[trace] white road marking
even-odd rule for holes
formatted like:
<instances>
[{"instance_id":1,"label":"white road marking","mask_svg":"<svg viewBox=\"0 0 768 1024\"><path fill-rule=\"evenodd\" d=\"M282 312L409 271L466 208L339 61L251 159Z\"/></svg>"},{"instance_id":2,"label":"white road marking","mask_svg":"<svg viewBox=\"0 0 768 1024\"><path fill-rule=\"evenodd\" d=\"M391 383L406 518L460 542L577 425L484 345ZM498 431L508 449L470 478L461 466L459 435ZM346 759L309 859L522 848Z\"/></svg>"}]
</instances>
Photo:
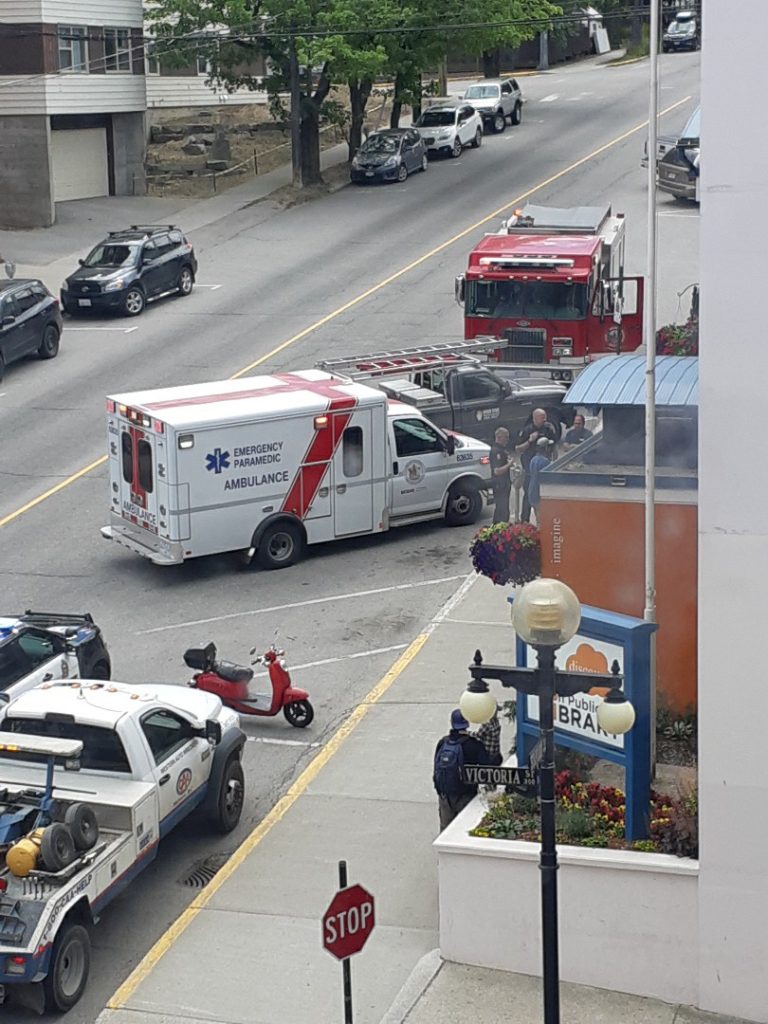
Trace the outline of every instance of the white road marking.
<instances>
[{"instance_id":1,"label":"white road marking","mask_svg":"<svg viewBox=\"0 0 768 1024\"><path fill-rule=\"evenodd\" d=\"M275 745L284 745L306 747L316 747L320 746L320 742L313 742L305 741L263 737L255 737L249 736L246 741Z\"/></svg>"},{"instance_id":2,"label":"white road marking","mask_svg":"<svg viewBox=\"0 0 768 1024\"><path fill-rule=\"evenodd\" d=\"M540 103L547 103L555 101L559 98L559 94L551 94L539 100Z\"/></svg>"},{"instance_id":3,"label":"white road marking","mask_svg":"<svg viewBox=\"0 0 768 1024\"><path fill-rule=\"evenodd\" d=\"M321 604L359 598L435 585L464 579L464 575L452 575L452 576L390 586L363 591L327 596L279 605L225 614L221 616L189 621L138 631L136 635L146 635L220 622L255 615L264 614Z\"/></svg>"},{"instance_id":4,"label":"white road marking","mask_svg":"<svg viewBox=\"0 0 768 1024\"><path fill-rule=\"evenodd\" d=\"M677 213L663 213L665 212L658 213L658 217L682 218L686 219L697 218L699 217L699 212L693 210L687 213L683 212Z\"/></svg>"},{"instance_id":5,"label":"white road marking","mask_svg":"<svg viewBox=\"0 0 768 1024\"><path fill-rule=\"evenodd\" d=\"M96 327L74 326L65 323L65 332L83 331L100 332L118 332L126 334L130 334L139 329L138 324L128 328L112 327Z\"/></svg>"},{"instance_id":6,"label":"white road marking","mask_svg":"<svg viewBox=\"0 0 768 1024\"><path fill-rule=\"evenodd\" d=\"M222 284L216 284L212 285L202 284L195 282L195 288L200 289L206 289L214 291L222 288Z\"/></svg>"},{"instance_id":7,"label":"white road marking","mask_svg":"<svg viewBox=\"0 0 768 1024\"><path fill-rule=\"evenodd\" d=\"M323 659L312 662L288 666L291 672L299 671L307 669L341 662L343 661L375 656L405 649L409 645L405 643L396 645L354 653L347 655ZM268 676L268 672L262 672L254 675L254 678L262 678Z\"/></svg>"}]
</instances>

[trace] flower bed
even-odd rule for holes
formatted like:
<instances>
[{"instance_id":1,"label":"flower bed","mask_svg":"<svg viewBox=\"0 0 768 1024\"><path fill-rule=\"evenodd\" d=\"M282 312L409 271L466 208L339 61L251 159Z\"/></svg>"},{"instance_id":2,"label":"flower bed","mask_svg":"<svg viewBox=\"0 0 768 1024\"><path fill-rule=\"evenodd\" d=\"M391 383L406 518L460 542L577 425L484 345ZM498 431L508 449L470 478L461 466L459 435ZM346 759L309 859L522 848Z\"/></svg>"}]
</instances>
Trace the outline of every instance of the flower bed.
<instances>
[{"instance_id":1,"label":"flower bed","mask_svg":"<svg viewBox=\"0 0 768 1024\"><path fill-rule=\"evenodd\" d=\"M491 579L497 585L520 585L537 578L541 573L541 549L539 532L537 528L527 523L497 523L479 530L473 540L469 550L475 570Z\"/></svg>"},{"instance_id":2,"label":"flower bed","mask_svg":"<svg viewBox=\"0 0 768 1024\"><path fill-rule=\"evenodd\" d=\"M577 779L572 772L565 770L556 774L556 808L557 842L578 846L637 850L646 852L671 853L683 857L696 857L698 853L697 802L695 792L680 801L652 791L649 825L650 839L627 843L624 834L625 794L619 789ZM471 836L483 838L540 841L539 808L536 800L513 794L506 794L492 800L478 825L469 832Z\"/></svg>"}]
</instances>

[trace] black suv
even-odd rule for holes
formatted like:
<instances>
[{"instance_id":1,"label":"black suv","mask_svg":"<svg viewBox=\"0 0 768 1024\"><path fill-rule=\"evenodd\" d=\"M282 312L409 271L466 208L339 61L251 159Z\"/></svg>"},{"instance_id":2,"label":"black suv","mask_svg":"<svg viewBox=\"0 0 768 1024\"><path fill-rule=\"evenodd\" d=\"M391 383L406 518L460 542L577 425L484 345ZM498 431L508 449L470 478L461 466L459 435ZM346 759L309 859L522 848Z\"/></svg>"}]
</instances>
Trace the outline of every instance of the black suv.
<instances>
[{"instance_id":1,"label":"black suv","mask_svg":"<svg viewBox=\"0 0 768 1024\"><path fill-rule=\"evenodd\" d=\"M0 381L3 377L5 365L27 355L36 354L45 359L53 358L58 354L62 325L62 320L58 303L41 281L34 279L0 280Z\"/></svg>"},{"instance_id":2,"label":"black suv","mask_svg":"<svg viewBox=\"0 0 768 1024\"><path fill-rule=\"evenodd\" d=\"M148 301L175 292L184 297L192 292L197 269L197 263L193 247L179 229L172 225L135 225L128 229L110 232L106 240L97 245L85 259L79 261L81 268L67 278L61 287L61 303L65 312L71 315L86 312L117 312L127 316L137 316L142 313Z\"/></svg>"}]
</instances>

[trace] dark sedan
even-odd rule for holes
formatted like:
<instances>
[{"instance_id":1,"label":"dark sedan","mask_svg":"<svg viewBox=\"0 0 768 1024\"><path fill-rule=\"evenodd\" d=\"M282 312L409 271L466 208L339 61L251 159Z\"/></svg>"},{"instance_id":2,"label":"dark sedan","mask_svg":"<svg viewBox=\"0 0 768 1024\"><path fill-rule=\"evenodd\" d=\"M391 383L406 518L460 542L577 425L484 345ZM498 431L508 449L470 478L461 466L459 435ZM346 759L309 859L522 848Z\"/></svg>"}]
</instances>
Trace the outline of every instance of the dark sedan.
<instances>
[{"instance_id":1,"label":"dark sedan","mask_svg":"<svg viewBox=\"0 0 768 1024\"><path fill-rule=\"evenodd\" d=\"M416 130L409 128L384 130L371 135L360 148L352 161L350 173L351 181L358 184L379 181L393 181L404 182L410 173L416 171L425 172L429 166L426 148L420 135Z\"/></svg>"},{"instance_id":2,"label":"dark sedan","mask_svg":"<svg viewBox=\"0 0 768 1024\"><path fill-rule=\"evenodd\" d=\"M0 281L0 381L7 364L26 356L35 354L44 359L54 358L58 354L62 327L62 319L58 302L41 282L35 279L17 280Z\"/></svg>"}]
</instances>

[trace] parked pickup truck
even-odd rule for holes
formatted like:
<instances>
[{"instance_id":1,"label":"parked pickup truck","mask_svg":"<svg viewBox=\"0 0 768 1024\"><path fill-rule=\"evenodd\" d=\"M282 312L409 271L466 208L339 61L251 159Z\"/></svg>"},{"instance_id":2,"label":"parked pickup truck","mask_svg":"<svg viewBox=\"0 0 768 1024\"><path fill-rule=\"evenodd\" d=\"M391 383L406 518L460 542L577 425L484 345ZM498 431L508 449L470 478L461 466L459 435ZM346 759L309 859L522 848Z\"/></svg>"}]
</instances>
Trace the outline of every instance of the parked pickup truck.
<instances>
[{"instance_id":1,"label":"parked pickup truck","mask_svg":"<svg viewBox=\"0 0 768 1024\"><path fill-rule=\"evenodd\" d=\"M377 387L391 398L414 406L441 429L462 434L492 444L497 427L507 427L513 440L530 419L534 409L543 408L555 428L572 425L573 409L562 405L567 389L566 385L552 380L544 366L520 367L510 364L480 362L471 352L498 345L496 338L479 342L444 343L323 361L317 365L328 372Z\"/></svg>"},{"instance_id":2,"label":"parked pickup truck","mask_svg":"<svg viewBox=\"0 0 768 1024\"><path fill-rule=\"evenodd\" d=\"M98 681L44 684L8 704L0 735L0 933L0 992L4 997L11 986L41 983L46 1010L63 1013L76 1004L86 986L90 964L89 929L103 910L156 856L159 841L187 815L197 811L216 831L229 832L238 824L243 806L244 782L241 757L245 739L236 713L223 707L219 698L205 692L173 686L134 686Z\"/></svg>"}]
</instances>

